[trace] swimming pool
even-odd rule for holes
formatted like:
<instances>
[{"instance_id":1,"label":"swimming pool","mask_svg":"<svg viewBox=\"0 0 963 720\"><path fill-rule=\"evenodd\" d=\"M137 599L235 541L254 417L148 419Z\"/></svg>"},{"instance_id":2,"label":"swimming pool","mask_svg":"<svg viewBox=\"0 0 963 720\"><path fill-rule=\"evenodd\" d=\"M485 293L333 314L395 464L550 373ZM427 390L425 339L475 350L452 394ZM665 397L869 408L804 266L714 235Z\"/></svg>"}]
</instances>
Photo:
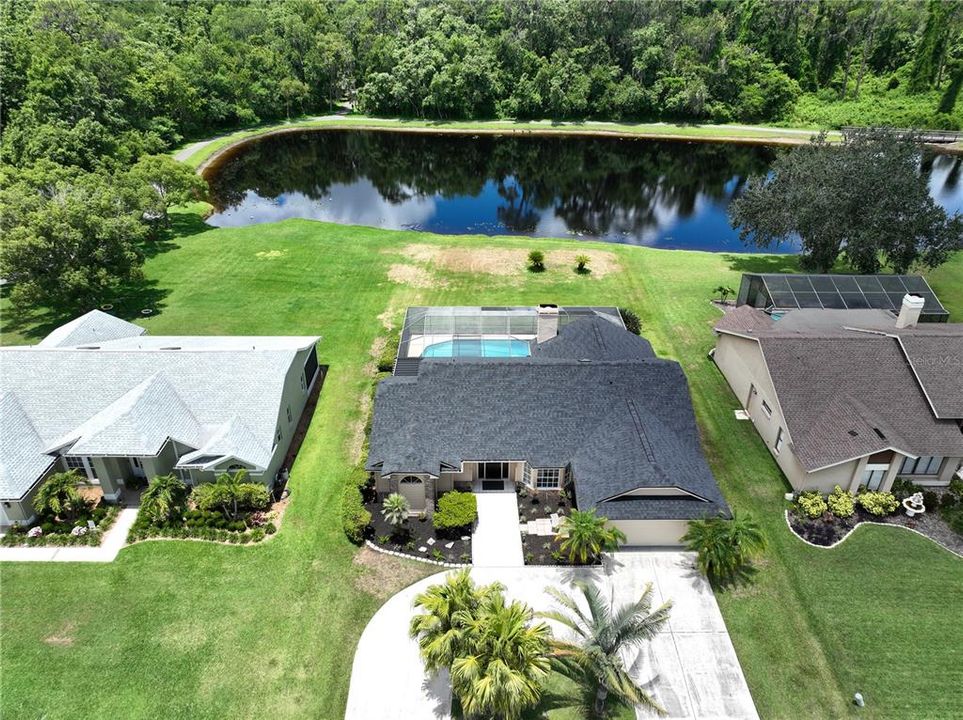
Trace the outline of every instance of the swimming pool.
<instances>
[{"instance_id":1,"label":"swimming pool","mask_svg":"<svg viewBox=\"0 0 963 720\"><path fill-rule=\"evenodd\" d=\"M506 358L527 357L531 354L529 343L523 340L511 339L474 339L456 338L456 339L433 344L425 348L422 357L433 358L466 357Z\"/></svg>"}]
</instances>

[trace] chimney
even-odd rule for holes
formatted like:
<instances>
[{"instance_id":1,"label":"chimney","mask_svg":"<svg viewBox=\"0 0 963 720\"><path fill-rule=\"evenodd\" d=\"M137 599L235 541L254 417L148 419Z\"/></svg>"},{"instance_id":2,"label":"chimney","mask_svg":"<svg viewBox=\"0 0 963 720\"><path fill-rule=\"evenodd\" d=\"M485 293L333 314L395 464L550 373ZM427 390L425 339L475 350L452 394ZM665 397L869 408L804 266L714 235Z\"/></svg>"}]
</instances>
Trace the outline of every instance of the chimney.
<instances>
[{"instance_id":1,"label":"chimney","mask_svg":"<svg viewBox=\"0 0 963 720\"><path fill-rule=\"evenodd\" d=\"M546 305L538 305L537 316L537 342L539 344L557 336L559 320L558 309L556 305Z\"/></svg>"},{"instance_id":2,"label":"chimney","mask_svg":"<svg viewBox=\"0 0 963 720\"><path fill-rule=\"evenodd\" d=\"M916 326L919 320L921 312L924 306L925 302L922 297L910 294L905 294L902 300L902 305L896 323L896 328L911 328Z\"/></svg>"}]
</instances>

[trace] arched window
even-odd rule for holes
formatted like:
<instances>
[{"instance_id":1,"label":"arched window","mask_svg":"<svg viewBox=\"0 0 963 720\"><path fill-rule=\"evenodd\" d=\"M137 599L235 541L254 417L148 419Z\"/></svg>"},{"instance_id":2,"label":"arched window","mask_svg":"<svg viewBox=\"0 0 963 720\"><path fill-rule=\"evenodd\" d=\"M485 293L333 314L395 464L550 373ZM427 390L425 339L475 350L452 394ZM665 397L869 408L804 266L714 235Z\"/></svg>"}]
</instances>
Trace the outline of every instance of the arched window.
<instances>
[{"instance_id":1,"label":"arched window","mask_svg":"<svg viewBox=\"0 0 963 720\"><path fill-rule=\"evenodd\" d=\"M401 479L401 484L419 484L423 482L422 478L414 476L406 476Z\"/></svg>"},{"instance_id":2,"label":"arched window","mask_svg":"<svg viewBox=\"0 0 963 720\"><path fill-rule=\"evenodd\" d=\"M227 473L232 475L236 474L241 471L248 470L243 464L233 463L227 467Z\"/></svg>"}]
</instances>

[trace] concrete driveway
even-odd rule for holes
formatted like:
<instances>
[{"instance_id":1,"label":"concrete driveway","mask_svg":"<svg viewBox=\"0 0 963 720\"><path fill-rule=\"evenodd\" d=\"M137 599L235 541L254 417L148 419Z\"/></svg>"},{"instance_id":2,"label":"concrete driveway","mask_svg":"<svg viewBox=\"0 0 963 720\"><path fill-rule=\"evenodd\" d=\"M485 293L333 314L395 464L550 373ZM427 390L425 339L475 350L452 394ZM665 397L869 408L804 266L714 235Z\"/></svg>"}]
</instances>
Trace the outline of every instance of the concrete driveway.
<instances>
[{"instance_id":1,"label":"concrete driveway","mask_svg":"<svg viewBox=\"0 0 963 720\"><path fill-rule=\"evenodd\" d=\"M674 602L668 629L636 653L631 666L633 675L668 712L668 718L754 719L758 716L715 598L705 578L694 569L688 552L617 552L604 567L571 569L542 567L474 568L471 573L478 583L502 581L509 597L524 601L537 610L550 610L553 602L543 589L550 585L564 588L580 577L598 582L619 604L638 598L647 582L653 582L656 605L669 598ZM345 720L448 720L451 706L447 677L425 678L416 644L406 635L415 595L443 579L443 573L424 579L395 595L379 610L364 631L355 654ZM639 718L656 717L640 709Z\"/></svg>"}]
</instances>

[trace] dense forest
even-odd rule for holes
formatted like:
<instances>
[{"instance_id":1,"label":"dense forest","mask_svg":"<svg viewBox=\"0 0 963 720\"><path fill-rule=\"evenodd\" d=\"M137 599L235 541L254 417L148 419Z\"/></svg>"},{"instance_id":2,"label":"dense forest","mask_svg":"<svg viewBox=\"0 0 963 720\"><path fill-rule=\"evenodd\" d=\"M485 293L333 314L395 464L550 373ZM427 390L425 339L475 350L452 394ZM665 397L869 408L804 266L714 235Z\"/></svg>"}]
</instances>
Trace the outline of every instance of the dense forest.
<instances>
[{"instance_id":1,"label":"dense forest","mask_svg":"<svg viewBox=\"0 0 963 720\"><path fill-rule=\"evenodd\" d=\"M84 0L2 0L1 31L4 159L26 165L42 158L90 169L107 158L122 164L216 130L324 111L345 99L364 113L432 118L535 117L803 123L823 126L852 123L959 128L963 118L955 103L963 78L963 5L955 2L758 0L724 2L637 0L418 0L231 2L91 2Z\"/></svg>"}]
</instances>

